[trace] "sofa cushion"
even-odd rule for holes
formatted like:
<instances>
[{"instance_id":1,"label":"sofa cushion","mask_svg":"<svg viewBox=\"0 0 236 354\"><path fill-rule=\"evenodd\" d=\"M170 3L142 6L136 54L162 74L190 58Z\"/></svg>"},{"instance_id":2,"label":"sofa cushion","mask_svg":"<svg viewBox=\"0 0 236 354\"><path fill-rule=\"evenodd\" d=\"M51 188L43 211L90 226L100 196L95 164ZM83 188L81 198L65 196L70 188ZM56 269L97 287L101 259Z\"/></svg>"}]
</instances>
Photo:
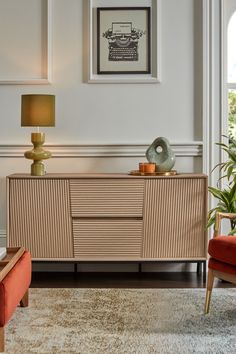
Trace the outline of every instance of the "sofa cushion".
<instances>
[{"instance_id":1,"label":"sofa cushion","mask_svg":"<svg viewBox=\"0 0 236 354\"><path fill-rule=\"evenodd\" d=\"M6 276L0 283L0 326L3 327L8 321L15 310L15 309L21 300L28 289L31 281L31 258L30 253L26 251L11 270Z\"/></svg>"},{"instance_id":2,"label":"sofa cushion","mask_svg":"<svg viewBox=\"0 0 236 354\"><path fill-rule=\"evenodd\" d=\"M236 266L236 236L217 236L209 241L208 252L209 253L211 257L222 262L231 264Z\"/></svg>"}]
</instances>

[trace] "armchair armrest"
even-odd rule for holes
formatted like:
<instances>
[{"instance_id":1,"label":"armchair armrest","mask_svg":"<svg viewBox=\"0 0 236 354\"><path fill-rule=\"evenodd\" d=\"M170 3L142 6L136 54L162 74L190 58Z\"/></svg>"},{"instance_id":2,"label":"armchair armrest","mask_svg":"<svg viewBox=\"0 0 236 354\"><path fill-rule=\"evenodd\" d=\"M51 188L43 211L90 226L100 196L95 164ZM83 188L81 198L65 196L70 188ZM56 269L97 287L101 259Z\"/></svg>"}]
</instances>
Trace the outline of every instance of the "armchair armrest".
<instances>
[{"instance_id":1,"label":"armchair armrest","mask_svg":"<svg viewBox=\"0 0 236 354\"><path fill-rule=\"evenodd\" d=\"M216 217L214 229L214 233L213 237L215 237L219 236L221 228L221 220L225 218L228 219L236 219L236 213L229 213L217 212L216 215Z\"/></svg>"}]
</instances>

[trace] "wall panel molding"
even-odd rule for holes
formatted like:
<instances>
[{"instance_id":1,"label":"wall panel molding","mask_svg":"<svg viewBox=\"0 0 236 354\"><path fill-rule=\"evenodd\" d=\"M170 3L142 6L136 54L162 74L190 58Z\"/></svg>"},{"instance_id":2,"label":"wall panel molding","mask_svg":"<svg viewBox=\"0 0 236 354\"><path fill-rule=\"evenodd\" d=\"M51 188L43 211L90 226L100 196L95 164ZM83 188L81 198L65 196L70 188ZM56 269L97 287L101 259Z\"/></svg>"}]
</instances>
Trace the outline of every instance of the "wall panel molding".
<instances>
[{"instance_id":1,"label":"wall panel molding","mask_svg":"<svg viewBox=\"0 0 236 354\"><path fill-rule=\"evenodd\" d=\"M6 238L6 230L0 229L0 238Z\"/></svg>"},{"instance_id":2,"label":"wall panel molding","mask_svg":"<svg viewBox=\"0 0 236 354\"><path fill-rule=\"evenodd\" d=\"M224 47L222 34L223 6L224 0L202 0L203 22L203 35L202 39L203 43L203 91L202 95L203 107L203 163L203 172L209 176L208 182L210 186L215 186L220 176L220 172L218 168L212 174L211 172L215 166L221 162L221 158L219 148L215 143L221 141L221 136L224 130L222 130L223 116L222 118L224 112L222 102L224 102L223 89L224 72L222 71L223 61L223 55L222 51ZM215 205L215 199L211 194L209 197L209 210Z\"/></svg>"},{"instance_id":3,"label":"wall panel molding","mask_svg":"<svg viewBox=\"0 0 236 354\"><path fill-rule=\"evenodd\" d=\"M6 230L0 230L0 247L5 247L6 243Z\"/></svg>"},{"instance_id":4,"label":"wall panel molding","mask_svg":"<svg viewBox=\"0 0 236 354\"><path fill-rule=\"evenodd\" d=\"M94 145L45 145L45 148L47 148L51 151L53 158L94 157L144 157L149 144L114 144L110 145L106 144ZM176 156L183 157L183 156L196 157L202 156L202 142L196 141L181 143L176 143L170 144ZM31 145L12 145L14 144L5 145L1 144L0 147L0 158L9 158L24 157L24 152L32 147Z\"/></svg>"},{"instance_id":5,"label":"wall panel molding","mask_svg":"<svg viewBox=\"0 0 236 354\"><path fill-rule=\"evenodd\" d=\"M41 65L41 74L39 77L38 73L32 72L30 76L23 74L21 76L15 78L11 71L3 78L0 77L0 85L16 85L23 84L32 85L50 84L52 80L52 0L40 0L41 4L42 18L40 19L42 36L41 40L39 44L41 51L40 55ZM12 62L12 65L17 67L19 66L19 57L23 62L24 58L20 56L22 54L18 52L14 54L18 59L17 63ZM29 8L27 12L32 11ZM22 4L18 5L22 7ZM17 8L15 10L17 13ZM27 63L27 60L24 61ZM13 6L17 6L16 4ZM18 31L20 30L18 27ZM8 20L11 21L11 19ZM12 67L15 70L13 66Z\"/></svg>"}]
</instances>

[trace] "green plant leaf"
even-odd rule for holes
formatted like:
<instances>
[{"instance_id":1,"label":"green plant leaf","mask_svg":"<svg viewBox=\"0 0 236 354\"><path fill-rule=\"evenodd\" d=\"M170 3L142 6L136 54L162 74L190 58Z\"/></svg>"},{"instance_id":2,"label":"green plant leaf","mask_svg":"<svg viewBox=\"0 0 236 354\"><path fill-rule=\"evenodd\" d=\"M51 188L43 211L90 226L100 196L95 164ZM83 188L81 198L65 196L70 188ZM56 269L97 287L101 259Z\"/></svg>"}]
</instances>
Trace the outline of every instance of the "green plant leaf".
<instances>
[{"instance_id":1,"label":"green plant leaf","mask_svg":"<svg viewBox=\"0 0 236 354\"><path fill-rule=\"evenodd\" d=\"M213 196L219 199L221 199L221 194L219 189L212 187L208 187L209 192L212 193Z\"/></svg>"},{"instance_id":2,"label":"green plant leaf","mask_svg":"<svg viewBox=\"0 0 236 354\"><path fill-rule=\"evenodd\" d=\"M227 151L227 152L229 156L233 161L235 164L236 162L236 154L232 151L228 150L230 151Z\"/></svg>"},{"instance_id":3,"label":"green plant leaf","mask_svg":"<svg viewBox=\"0 0 236 354\"><path fill-rule=\"evenodd\" d=\"M212 194L215 197L219 199L228 207L229 205L229 200L228 195L229 193L225 190L222 191L213 187L208 187L208 189Z\"/></svg>"},{"instance_id":4,"label":"green plant leaf","mask_svg":"<svg viewBox=\"0 0 236 354\"><path fill-rule=\"evenodd\" d=\"M227 173L227 175L228 181L232 175L234 169L233 166L229 166Z\"/></svg>"},{"instance_id":5,"label":"green plant leaf","mask_svg":"<svg viewBox=\"0 0 236 354\"><path fill-rule=\"evenodd\" d=\"M208 228L214 224L215 222L215 216L212 217L208 220L206 228L207 227Z\"/></svg>"},{"instance_id":6,"label":"green plant leaf","mask_svg":"<svg viewBox=\"0 0 236 354\"><path fill-rule=\"evenodd\" d=\"M222 162L217 164L212 170L211 172L213 172L217 167L220 167L221 170L224 167L225 163ZM221 167L220 166L221 166Z\"/></svg>"},{"instance_id":7,"label":"green plant leaf","mask_svg":"<svg viewBox=\"0 0 236 354\"><path fill-rule=\"evenodd\" d=\"M231 212L236 213L236 140L230 132L228 136L222 134L222 141L223 138L227 139L227 143L224 143L223 141L216 143L227 155L228 157L227 161L218 164L211 170L214 171L217 167L221 175L217 182L217 187L208 187L208 191L218 200L217 206L208 211L208 220L207 227L208 227L215 223L215 218L217 211L226 212ZM231 121L235 126L236 122L236 94L232 95L229 94L229 99L231 99L230 108L231 109L230 113L235 115L235 120L233 115ZM222 179L227 179L228 183L223 189L220 183ZM236 220L231 223L231 228L234 229L236 228Z\"/></svg>"},{"instance_id":8,"label":"green plant leaf","mask_svg":"<svg viewBox=\"0 0 236 354\"><path fill-rule=\"evenodd\" d=\"M216 143L216 145L221 146L227 148L228 148L228 145L224 144L226 143L222 143L218 142L220 143Z\"/></svg>"},{"instance_id":9,"label":"green plant leaf","mask_svg":"<svg viewBox=\"0 0 236 354\"><path fill-rule=\"evenodd\" d=\"M236 182L234 182L233 187L232 185L229 195L230 193L230 199L234 200L236 197Z\"/></svg>"}]
</instances>

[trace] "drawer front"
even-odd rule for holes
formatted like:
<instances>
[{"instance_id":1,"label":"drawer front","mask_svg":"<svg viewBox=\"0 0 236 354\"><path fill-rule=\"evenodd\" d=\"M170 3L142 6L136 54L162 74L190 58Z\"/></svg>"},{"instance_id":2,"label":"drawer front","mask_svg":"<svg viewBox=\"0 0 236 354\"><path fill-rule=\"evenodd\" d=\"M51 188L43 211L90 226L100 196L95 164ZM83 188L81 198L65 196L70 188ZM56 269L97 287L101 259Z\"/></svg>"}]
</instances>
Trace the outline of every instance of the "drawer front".
<instances>
[{"instance_id":1,"label":"drawer front","mask_svg":"<svg viewBox=\"0 0 236 354\"><path fill-rule=\"evenodd\" d=\"M142 235L142 220L129 220L120 219L122 220L106 219L74 219L73 222L74 246L74 257L81 259L93 260L120 259L129 259L140 258L141 253Z\"/></svg>"},{"instance_id":2,"label":"drawer front","mask_svg":"<svg viewBox=\"0 0 236 354\"><path fill-rule=\"evenodd\" d=\"M70 180L70 194L72 217L100 217L104 216L117 217L127 216L134 217L141 217L143 208L143 200L144 180L102 179L101 180L95 179L83 179L74 180Z\"/></svg>"}]
</instances>

